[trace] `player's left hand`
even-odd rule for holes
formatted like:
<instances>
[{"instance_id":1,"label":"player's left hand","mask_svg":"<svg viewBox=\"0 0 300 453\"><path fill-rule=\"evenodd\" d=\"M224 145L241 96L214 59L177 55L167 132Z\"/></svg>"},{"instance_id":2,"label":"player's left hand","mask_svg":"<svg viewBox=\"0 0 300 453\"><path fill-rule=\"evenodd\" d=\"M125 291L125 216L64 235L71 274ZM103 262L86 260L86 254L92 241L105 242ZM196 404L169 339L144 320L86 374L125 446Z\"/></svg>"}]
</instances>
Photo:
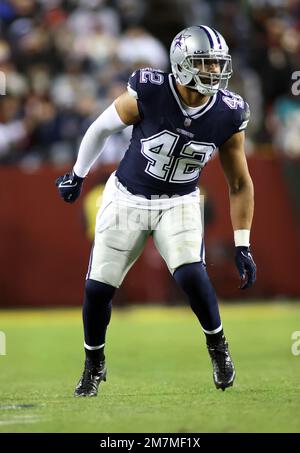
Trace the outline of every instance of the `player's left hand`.
<instances>
[{"instance_id":1,"label":"player's left hand","mask_svg":"<svg viewBox=\"0 0 300 453\"><path fill-rule=\"evenodd\" d=\"M84 179L76 175L74 171L73 171L57 178L55 183L58 189L60 195L64 200L64 201L68 203L74 203L79 196L81 192L82 186Z\"/></svg>"},{"instance_id":2,"label":"player's left hand","mask_svg":"<svg viewBox=\"0 0 300 453\"><path fill-rule=\"evenodd\" d=\"M249 247L243 246L237 246L235 249L235 260L236 264L241 280L240 289L246 289L251 287L255 283L256 279L256 265L254 261Z\"/></svg>"}]
</instances>

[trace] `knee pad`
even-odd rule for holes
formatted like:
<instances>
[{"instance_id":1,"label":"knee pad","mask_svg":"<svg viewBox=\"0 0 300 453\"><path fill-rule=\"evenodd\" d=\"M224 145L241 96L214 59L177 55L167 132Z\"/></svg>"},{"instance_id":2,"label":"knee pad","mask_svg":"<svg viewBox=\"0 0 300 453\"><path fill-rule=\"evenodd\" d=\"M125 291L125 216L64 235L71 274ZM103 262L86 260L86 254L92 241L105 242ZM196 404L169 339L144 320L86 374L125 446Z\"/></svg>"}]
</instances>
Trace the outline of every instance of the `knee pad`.
<instances>
[{"instance_id":1,"label":"knee pad","mask_svg":"<svg viewBox=\"0 0 300 453\"><path fill-rule=\"evenodd\" d=\"M197 262L185 264L179 267L175 270L173 275L178 284L184 289L184 291L188 293L192 290L195 285L203 284L207 284L211 285L209 278L207 273L205 264L201 261Z\"/></svg>"},{"instance_id":2,"label":"knee pad","mask_svg":"<svg viewBox=\"0 0 300 453\"><path fill-rule=\"evenodd\" d=\"M90 301L96 301L100 302L109 303L110 302L115 292L116 288L105 283L99 282L91 279L87 279L85 285L85 292L86 298Z\"/></svg>"}]
</instances>

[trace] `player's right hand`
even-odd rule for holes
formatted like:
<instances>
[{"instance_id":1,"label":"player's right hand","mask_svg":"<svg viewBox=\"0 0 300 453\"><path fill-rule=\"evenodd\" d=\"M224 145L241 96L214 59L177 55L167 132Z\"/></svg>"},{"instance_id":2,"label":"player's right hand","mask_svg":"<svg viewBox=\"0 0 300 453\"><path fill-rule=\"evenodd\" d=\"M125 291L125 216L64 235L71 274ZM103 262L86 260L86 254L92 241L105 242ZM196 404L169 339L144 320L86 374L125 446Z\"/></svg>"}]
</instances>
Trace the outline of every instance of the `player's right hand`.
<instances>
[{"instance_id":1,"label":"player's right hand","mask_svg":"<svg viewBox=\"0 0 300 453\"><path fill-rule=\"evenodd\" d=\"M76 175L73 170L69 173L67 173L63 176L60 176L57 178L55 183L58 189L60 195L64 200L64 201L68 203L72 203L76 201L76 200L80 195L84 179Z\"/></svg>"}]
</instances>

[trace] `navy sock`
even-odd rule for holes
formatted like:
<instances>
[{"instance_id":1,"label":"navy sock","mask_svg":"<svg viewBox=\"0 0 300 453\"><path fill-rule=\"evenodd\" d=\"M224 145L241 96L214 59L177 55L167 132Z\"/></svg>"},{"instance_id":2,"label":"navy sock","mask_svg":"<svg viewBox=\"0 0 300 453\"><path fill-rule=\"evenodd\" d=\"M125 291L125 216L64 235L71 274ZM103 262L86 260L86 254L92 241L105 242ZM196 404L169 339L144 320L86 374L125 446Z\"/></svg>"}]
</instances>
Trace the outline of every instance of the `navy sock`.
<instances>
[{"instance_id":1,"label":"navy sock","mask_svg":"<svg viewBox=\"0 0 300 453\"><path fill-rule=\"evenodd\" d=\"M112 303L111 301L116 288L106 284L93 280L90 279L86 280L83 310L84 338L85 340L85 351L87 360L94 363L104 360L104 348L106 332L111 317Z\"/></svg>"},{"instance_id":2,"label":"navy sock","mask_svg":"<svg viewBox=\"0 0 300 453\"><path fill-rule=\"evenodd\" d=\"M100 362L105 360L104 349L104 345L102 348L95 350L90 350L86 348L84 348L87 362L91 365L99 365L99 361Z\"/></svg>"},{"instance_id":3,"label":"navy sock","mask_svg":"<svg viewBox=\"0 0 300 453\"><path fill-rule=\"evenodd\" d=\"M219 337L218 333L214 334L207 334L205 331L212 332L221 326L221 322L216 295L209 278L205 267L202 262L196 262L183 265L174 272L174 278L180 287L181 287L188 297L192 309L196 315L206 335L212 341L216 334Z\"/></svg>"},{"instance_id":4,"label":"navy sock","mask_svg":"<svg viewBox=\"0 0 300 453\"><path fill-rule=\"evenodd\" d=\"M217 344L224 338L224 334L223 329L222 330L214 334L209 334L205 333L206 339L206 341L207 345L211 345L213 346Z\"/></svg>"}]
</instances>

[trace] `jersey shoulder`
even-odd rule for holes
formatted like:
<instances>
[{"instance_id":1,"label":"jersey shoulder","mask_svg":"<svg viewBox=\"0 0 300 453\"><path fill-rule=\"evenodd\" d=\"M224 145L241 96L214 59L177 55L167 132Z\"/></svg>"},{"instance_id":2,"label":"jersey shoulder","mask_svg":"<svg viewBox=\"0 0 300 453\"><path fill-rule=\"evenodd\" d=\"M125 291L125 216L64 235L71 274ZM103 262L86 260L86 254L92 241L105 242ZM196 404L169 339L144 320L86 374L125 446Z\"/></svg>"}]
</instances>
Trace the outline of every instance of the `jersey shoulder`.
<instances>
[{"instance_id":1,"label":"jersey shoulder","mask_svg":"<svg viewBox=\"0 0 300 453\"><path fill-rule=\"evenodd\" d=\"M143 68L137 70L130 75L128 82L127 89L130 94L140 101L144 101L151 98L159 90L164 87L168 79L168 74L158 69L148 68Z\"/></svg>"},{"instance_id":2,"label":"jersey shoulder","mask_svg":"<svg viewBox=\"0 0 300 453\"><path fill-rule=\"evenodd\" d=\"M219 90L220 101L222 106L225 110L230 119L230 121L235 132L245 130L248 124L250 117L250 109L248 103L238 94L234 92L227 90Z\"/></svg>"}]
</instances>

